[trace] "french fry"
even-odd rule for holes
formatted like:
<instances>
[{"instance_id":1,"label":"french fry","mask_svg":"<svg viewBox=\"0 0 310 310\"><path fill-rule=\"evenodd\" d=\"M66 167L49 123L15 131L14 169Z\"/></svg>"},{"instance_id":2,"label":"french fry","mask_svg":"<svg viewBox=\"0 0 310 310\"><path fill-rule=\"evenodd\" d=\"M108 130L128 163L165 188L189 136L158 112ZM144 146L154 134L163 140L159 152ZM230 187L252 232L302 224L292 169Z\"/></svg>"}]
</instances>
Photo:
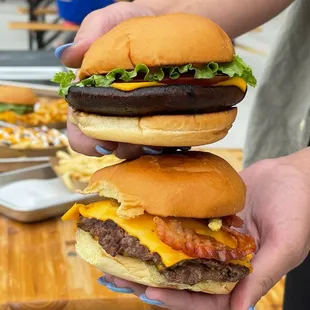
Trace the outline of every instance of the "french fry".
<instances>
[{"instance_id":1,"label":"french fry","mask_svg":"<svg viewBox=\"0 0 310 310\"><path fill-rule=\"evenodd\" d=\"M70 175L68 172L66 173L61 176L62 180L67 188L72 191L74 191L74 186L71 179Z\"/></svg>"},{"instance_id":2,"label":"french fry","mask_svg":"<svg viewBox=\"0 0 310 310\"><path fill-rule=\"evenodd\" d=\"M56 153L57 163L53 168L63 181L65 185L69 190L74 191L80 187L81 187L81 184L87 184L92 174L99 169L103 168L120 163L124 160L118 158L113 154L102 157L91 157L80 154L75 152L69 147L67 152L59 151Z\"/></svg>"}]
</instances>

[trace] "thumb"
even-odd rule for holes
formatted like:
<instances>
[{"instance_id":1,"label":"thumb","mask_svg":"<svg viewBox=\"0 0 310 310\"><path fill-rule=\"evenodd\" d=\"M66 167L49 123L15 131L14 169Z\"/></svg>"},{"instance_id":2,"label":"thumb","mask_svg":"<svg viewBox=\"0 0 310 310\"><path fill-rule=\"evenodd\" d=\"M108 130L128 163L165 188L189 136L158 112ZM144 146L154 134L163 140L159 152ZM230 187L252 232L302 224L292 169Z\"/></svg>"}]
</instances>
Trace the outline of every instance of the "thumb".
<instances>
[{"instance_id":1,"label":"thumb","mask_svg":"<svg viewBox=\"0 0 310 310\"><path fill-rule=\"evenodd\" d=\"M151 11L143 6L128 2L119 2L95 11L86 16L86 17L83 21L71 47L65 49L61 56L61 60L66 67L73 68L79 68L82 62L84 55L94 41L103 35L121 22L127 19L139 16L153 15Z\"/></svg>"},{"instance_id":2,"label":"thumb","mask_svg":"<svg viewBox=\"0 0 310 310\"><path fill-rule=\"evenodd\" d=\"M255 306L258 301L290 270L296 265L294 255L292 255L293 247L291 248L282 240L275 240L271 238L264 243L253 260L253 272L239 283L233 292L231 299L231 310L248 310L251 306Z\"/></svg>"}]
</instances>

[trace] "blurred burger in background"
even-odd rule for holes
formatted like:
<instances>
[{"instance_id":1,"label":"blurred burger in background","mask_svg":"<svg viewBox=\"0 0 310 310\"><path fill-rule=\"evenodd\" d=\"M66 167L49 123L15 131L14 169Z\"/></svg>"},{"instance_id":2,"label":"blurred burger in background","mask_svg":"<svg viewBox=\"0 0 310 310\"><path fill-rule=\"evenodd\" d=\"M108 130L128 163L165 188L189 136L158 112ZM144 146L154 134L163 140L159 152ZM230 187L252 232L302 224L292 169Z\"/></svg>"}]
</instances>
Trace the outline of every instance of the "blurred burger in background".
<instances>
[{"instance_id":1,"label":"blurred burger in background","mask_svg":"<svg viewBox=\"0 0 310 310\"><path fill-rule=\"evenodd\" d=\"M63 98L59 98L38 96L36 94L31 88L12 86L0 86L0 120L5 122L14 124L18 126L32 127L45 125L52 128L62 129L66 127L67 112L68 106L67 102Z\"/></svg>"},{"instance_id":2,"label":"blurred burger in background","mask_svg":"<svg viewBox=\"0 0 310 310\"><path fill-rule=\"evenodd\" d=\"M34 112L34 107L38 100L37 96L32 89L28 88L12 86L0 86L0 120L6 120L10 114L15 113L13 114L23 115Z\"/></svg>"}]
</instances>

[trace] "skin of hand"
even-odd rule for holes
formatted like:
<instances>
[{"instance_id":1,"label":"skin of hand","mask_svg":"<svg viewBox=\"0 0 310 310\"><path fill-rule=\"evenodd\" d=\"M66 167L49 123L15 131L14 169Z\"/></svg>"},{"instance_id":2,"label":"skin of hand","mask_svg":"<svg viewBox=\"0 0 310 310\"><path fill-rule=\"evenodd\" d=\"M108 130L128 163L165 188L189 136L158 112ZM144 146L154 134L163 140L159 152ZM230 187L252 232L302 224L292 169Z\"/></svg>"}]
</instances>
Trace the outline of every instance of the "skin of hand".
<instances>
[{"instance_id":1,"label":"skin of hand","mask_svg":"<svg viewBox=\"0 0 310 310\"><path fill-rule=\"evenodd\" d=\"M241 215L245 222L245 230L255 238L259 249L253 259L253 272L239 283L230 295L213 295L147 287L105 275L105 279L120 288L131 288L137 296L145 294L148 299L160 301L164 303L163 307L178 310L205 310L209 309L216 310L248 310L250 306L254 306L285 274L299 265L308 255L310 248L310 171L309 157L310 153L309 149L296 154L278 159L265 160L257 163L242 171L241 175L247 186L247 196L246 207ZM306 165L302 166L303 160Z\"/></svg>"},{"instance_id":2,"label":"skin of hand","mask_svg":"<svg viewBox=\"0 0 310 310\"><path fill-rule=\"evenodd\" d=\"M243 2L242 9L237 8L233 1L229 0L223 0L220 6L216 0L205 1L197 0L193 1L183 0L172 1L162 0L155 1L151 0L137 0L131 3L127 2L119 2L91 13L85 18L74 40L74 45L65 49L61 55L61 60L67 67L74 68L79 68L82 62L85 53L94 41L124 20L134 17L177 12L187 12L205 15L218 23L232 36L245 32L261 24L280 12L291 3L291 0L276 0L271 3L267 0L256 1L255 7L252 0L239 0ZM100 156L109 154L113 152L117 157L130 159L138 157L146 153L151 154L157 154L167 151L160 148L144 148L141 146L114 142L102 141L91 139L86 136L75 126L68 121L67 125L69 141L73 150L86 155L95 156ZM240 13L247 10L247 14ZM69 114L71 113L71 109L69 109Z\"/></svg>"}]
</instances>

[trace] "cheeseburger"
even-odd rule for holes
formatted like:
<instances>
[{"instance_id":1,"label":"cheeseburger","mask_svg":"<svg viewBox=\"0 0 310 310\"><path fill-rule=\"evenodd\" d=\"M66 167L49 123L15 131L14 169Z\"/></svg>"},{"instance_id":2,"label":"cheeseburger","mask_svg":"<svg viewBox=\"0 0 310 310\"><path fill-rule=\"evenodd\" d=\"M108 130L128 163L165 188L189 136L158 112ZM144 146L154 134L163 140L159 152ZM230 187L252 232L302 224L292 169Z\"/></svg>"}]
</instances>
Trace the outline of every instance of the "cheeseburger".
<instances>
[{"instance_id":1,"label":"cheeseburger","mask_svg":"<svg viewBox=\"0 0 310 310\"><path fill-rule=\"evenodd\" d=\"M203 17L184 13L158 16L134 18L123 22L95 41L86 53L77 77L72 71L59 73L54 76L53 81L60 84L59 94L64 96L73 110L70 121L78 127L85 135L97 139L155 146L193 146L213 143L226 136L236 117L237 110L234 106L244 98L248 85L255 86L256 82L251 70L235 53L233 45L229 37L217 24Z\"/></svg>"},{"instance_id":2,"label":"cheeseburger","mask_svg":"<svg viewBox=\"0 0 310 310\"><path fill-rule=\"evenodd\" d=\"M99 194L103 199L88 205L76 204L63 216L63 220L73 220L77 221L76 246L77 252L82 258L102 271L118 277L149 286L189 290L217 294L228 294L238 282L251 272L251 258L256 249L255 241L252 237L237 230L244 223L235 214L243 210L245 204L246 188L238 173L223 159L213 154L193 151L184 153L166 154L154 156L145 156L102 169L94 173L87 188L83 192L87 194Z\"/></svg>"},{"instance_id":3,"label":"cheeseburger","mask_svg":"<svg viewBox=\"0 0 310 310\"><path fill-rule=\"evenodd\" d=\"M0 121L1 119L5 120L7 115L11 113L22 115L33 112L35 103L37 102L37 98L35 94L32 89L22 87L8 86L0 86Z\"/></svg>"}]
</instances>

